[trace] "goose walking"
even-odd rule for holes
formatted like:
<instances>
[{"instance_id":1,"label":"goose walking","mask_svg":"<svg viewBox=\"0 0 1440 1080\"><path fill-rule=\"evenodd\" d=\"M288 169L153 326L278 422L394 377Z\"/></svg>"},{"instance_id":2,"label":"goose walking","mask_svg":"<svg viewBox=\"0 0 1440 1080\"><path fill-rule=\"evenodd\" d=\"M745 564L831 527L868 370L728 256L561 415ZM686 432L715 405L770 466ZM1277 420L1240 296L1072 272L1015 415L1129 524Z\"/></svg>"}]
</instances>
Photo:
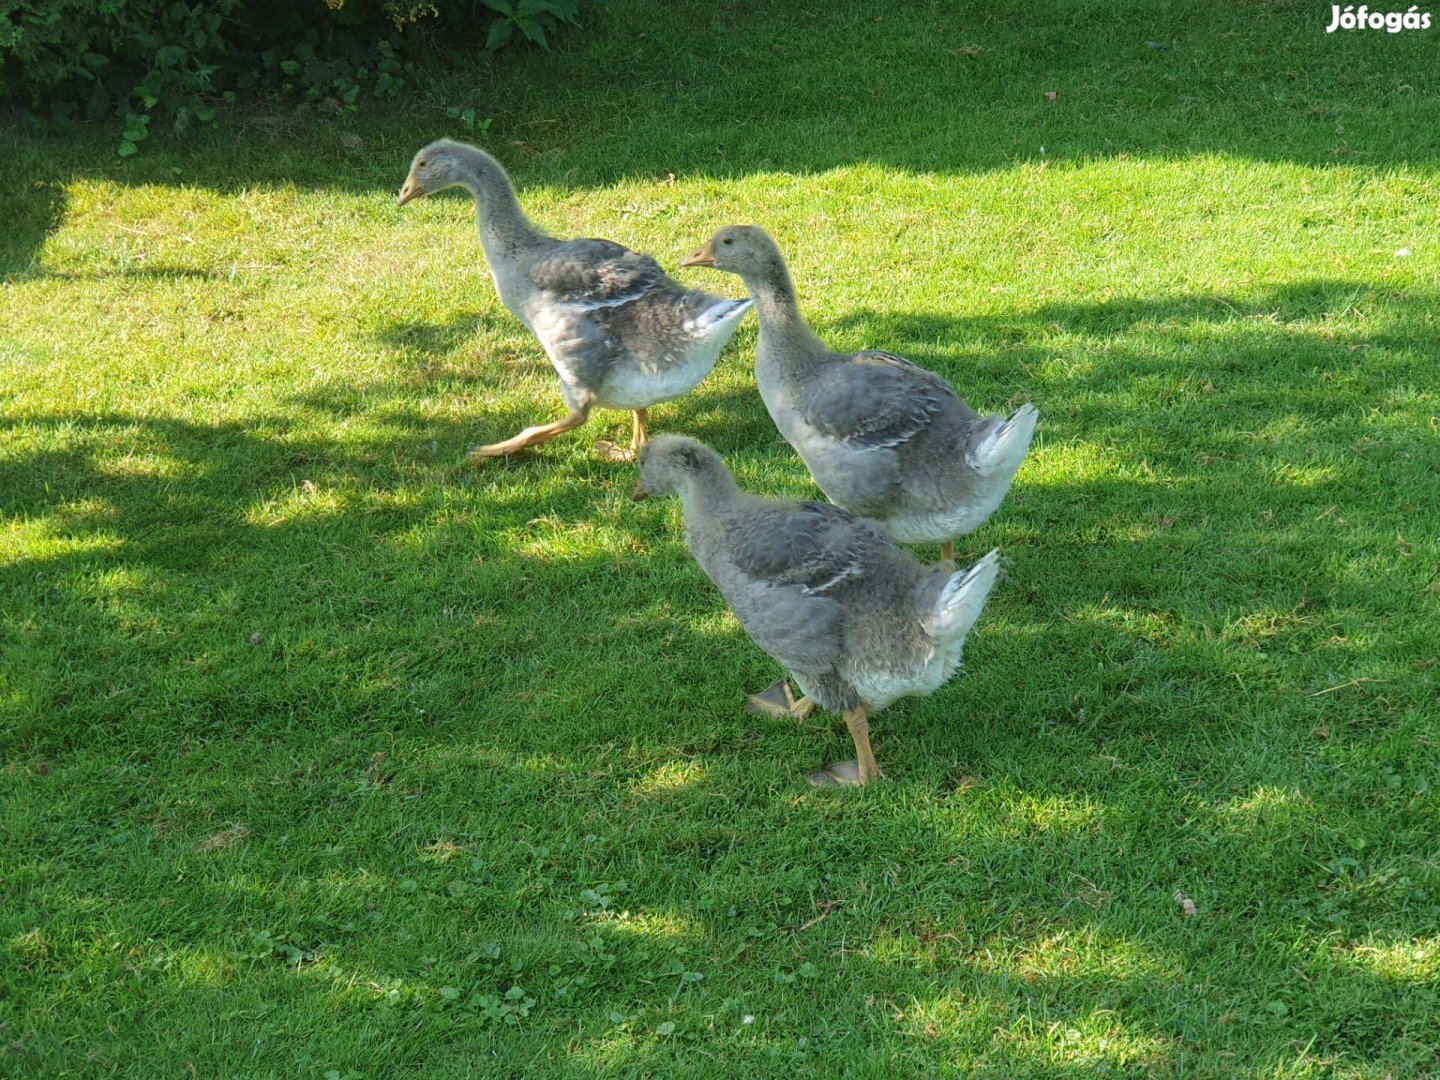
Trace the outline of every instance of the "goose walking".
<instances>
[{"instance_id":1,"label":"goose walking","mask_svg":"<svg viewBox=\"0 0 1440 1080\"><path fill-rule=\"evenodd\" d=\"M630 459L646 439L646 408L687 394L711 372L720 352L751 305L751 300L731 300L679 286L649 257L603 239L558 240L537 228L524 214L507 173L494 157L475 147L443 138L418 151L398 197L398 205L457 185L468 189L476 202L481 243L501 302L537 337L558 374L568 415L555 422L527 427L513 437L472 450L472 460L509 455L584 424L595 407L633 411L632 441L629 452L604 442L598 444L611 459Z\"/></svg>"},{"instance_id":2,"label":"goose walking","mask_svg":"<svg viewBox=\"0 0 1440 1080\"><path fill-rule=\"evenodd\" d=\"M796 702L785 679L749 700L757 711L802 718L817 706L842 714L853 740L857 757L810 774L814 784L865 784L881 776L869 742L869 716L906 695L930 695L959 668L965 638L981 613L998 574L998 550L993 550L964 573L924 566L889 539L877 525L824 502L774 502L742 492L718 454L690 438L660 434L642 449L635 499L677 493L682 500L686 543L701 567L718 588L753 641L788 671L805 696Z\"/></svg>"},{"instance_id":3,"label":"goose walking","mask_svg":"<svg viewBox=\"0 0 1440 1080\"><path fill-rule=\"evenodd\" d=\"M850 354L833 353L810 331L799 311L791 279L778 246L764 230L751 226L731 226L721 230L680 265L711 267L740 275L756 304L760 328L755 367L759 392L779 431L805 462L814 480L831 501L855 514L881 520L892 537L906 543L940 543L944 560L954 561L954 539L981 526L1002 502L1029 447L1039 412L1027 403L1008 417L977 415L943 378L901 357L873 349Z\"/></svg>"}]
</instances>

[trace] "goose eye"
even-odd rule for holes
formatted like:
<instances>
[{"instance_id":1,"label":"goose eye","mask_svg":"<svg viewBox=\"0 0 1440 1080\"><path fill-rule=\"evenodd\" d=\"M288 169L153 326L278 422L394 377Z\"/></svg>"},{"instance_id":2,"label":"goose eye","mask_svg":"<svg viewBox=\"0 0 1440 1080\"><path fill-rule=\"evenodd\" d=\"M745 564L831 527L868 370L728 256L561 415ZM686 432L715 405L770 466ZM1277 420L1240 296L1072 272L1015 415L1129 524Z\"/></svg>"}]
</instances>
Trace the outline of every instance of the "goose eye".
<instances>
[{"instance_id":1,"label":"goose eye","mask_svg":"<svg viewBox=\"0 0 1440 1080\"><path fill-rule=\"evenodd\" d=\"M424 167L427 163L426 161L422 160L417 163L417 167Z\"/></svg>"},{"instance_id":2,"label":"goose eye","mask_svg":"<svg viewBox=\"0 0 1440 1080\"><path fill-rule=\"evenodd\" d=\"M726 245L729 245L733 243L733 238L726 238L721 242Z\"/></svg>"}]
</instances>

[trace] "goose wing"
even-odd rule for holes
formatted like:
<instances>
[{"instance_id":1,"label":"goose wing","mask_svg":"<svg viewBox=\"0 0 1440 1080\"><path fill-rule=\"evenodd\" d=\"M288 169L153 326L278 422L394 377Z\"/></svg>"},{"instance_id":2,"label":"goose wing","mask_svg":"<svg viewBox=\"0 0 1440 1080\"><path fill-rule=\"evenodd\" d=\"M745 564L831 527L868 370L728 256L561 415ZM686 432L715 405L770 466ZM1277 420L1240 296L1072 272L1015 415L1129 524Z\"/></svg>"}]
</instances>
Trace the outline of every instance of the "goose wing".
<instances>
[{"instance_id":1,"label":"goose wing","mask_svg":"<svg viewBox=\"0 0 1440 1080\"><path fill-rule=\"evenodd\" d=\"M887 542L873 523L856 520L839 508L824 502L785 503L732 525L724 541L725 553L714 579L746 632L763 651L794 673L808 673L814 678L832 670L844 647L842 586L864 573L870 546Z\"/></svg>"},{"instance_id":2,"label":"goose wing","mask_svg":"<svg viewBox=\"0 0 1440 1080\"><path fill-rule=\"evenodd\" d=\"M599 239L577 239L558 243L530 266L529 277L535 287L560 304L585 309L616 307L631 303L655 289L663 289L672 284L656 260L610 241Z\"/></svg>"},{"instance_id":3,"label":"goose wing","mask_svg":"<svg viewBox=\"0 0 1440 1080\"><path fill-rule=\"evenodd\" d=\"M806 595L821 595L863 572L865 558L873 544L886 542L877 527L829 503L806 501L778 505L769 513L754 516L732 528L729 539L731 559L735 567L749 579L773 586L796 586Z\"/></svg>"},{"instance_id":4,"label":"goose wing","mask_svg":"<svg viewBox=\"0 0 1440 1080\"><path fill-rule=\"evenodd\" d=\"M859 450L892 448L904 443L946 411L956 407L965 408L944 378L896 355L878 351L864 351L856 354L847 361L826 366L823 377L814 380L797 399L796 406L810 427L824 435Z\"/></svg>"}]
</instances>

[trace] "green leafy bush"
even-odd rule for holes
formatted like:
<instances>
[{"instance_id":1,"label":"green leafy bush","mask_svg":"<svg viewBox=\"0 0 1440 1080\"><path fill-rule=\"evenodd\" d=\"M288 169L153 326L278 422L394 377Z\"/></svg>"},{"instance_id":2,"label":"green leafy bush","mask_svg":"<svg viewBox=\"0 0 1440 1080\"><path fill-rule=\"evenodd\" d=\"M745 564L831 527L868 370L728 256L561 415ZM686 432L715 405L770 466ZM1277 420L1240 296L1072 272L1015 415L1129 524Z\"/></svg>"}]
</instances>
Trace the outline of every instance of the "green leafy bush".
<instances>
[{"instance_id":1,"label":"green leafy bush","mask_svg":"<svg viewBox=\"0 0 1440 1080\"><path fill-rule=\"evenodd\" d=\"M120 116L125 122L119 153L133 154L158 120L179 130L214 120L214 103L242 92L273 90L354 106L362 94L391 97L415 77L415 57L448 48L480 47L492 51L522 40L546 49L558 26L577 21L578 0L163 0L0 0L0 102L11 102L24 116L60 125Z\"/></svg>"}]
</instances>

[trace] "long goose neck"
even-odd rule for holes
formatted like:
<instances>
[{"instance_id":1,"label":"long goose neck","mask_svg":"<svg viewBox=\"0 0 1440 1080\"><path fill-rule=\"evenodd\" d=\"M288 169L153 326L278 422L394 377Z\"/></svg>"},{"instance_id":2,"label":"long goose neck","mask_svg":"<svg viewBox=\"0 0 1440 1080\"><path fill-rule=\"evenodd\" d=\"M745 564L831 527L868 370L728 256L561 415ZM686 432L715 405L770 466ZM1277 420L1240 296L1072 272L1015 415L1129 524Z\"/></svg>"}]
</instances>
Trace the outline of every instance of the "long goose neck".
<instances>
[{"instance_id":1,"label":"long goose neck","mask_svg":"<svg viewBox=\"0 0 1440 1080\"><path fill-rule=\"evenodd\" d=\"M686 522L692 526L724 517L732 506L744 498L744 494L737 485L729 470L718 464L693 475L681 488L680 493Z\"/></svg>"},{"instance_id":2,"label":"long goose neck","mask_svg":"<svg viewBox=\"0 0 1440 1080\"><path fill-rule=\"evenodd\" d=\"M755 302L762 337L771 337L788 352L804 355L819 355L825 352L824 346L808 327L800 313L792 280L783 259L778 254L761 270L742 277Z\"/></svg>"},{"instance_id":3,"label":"long goose neck","mask_svg":"<svg viewBox=\"0 0 1440 1080\"><path fill-rule=\"evenodd\" d=\"M521 207L512 183L503 168L493 157L478 149L468 148L460 157L461 168L458 182L472 193L476 201L479 230L488 257L498 254L514 256L548 238L529 221Z\"/></svg>"}]
</instances>

